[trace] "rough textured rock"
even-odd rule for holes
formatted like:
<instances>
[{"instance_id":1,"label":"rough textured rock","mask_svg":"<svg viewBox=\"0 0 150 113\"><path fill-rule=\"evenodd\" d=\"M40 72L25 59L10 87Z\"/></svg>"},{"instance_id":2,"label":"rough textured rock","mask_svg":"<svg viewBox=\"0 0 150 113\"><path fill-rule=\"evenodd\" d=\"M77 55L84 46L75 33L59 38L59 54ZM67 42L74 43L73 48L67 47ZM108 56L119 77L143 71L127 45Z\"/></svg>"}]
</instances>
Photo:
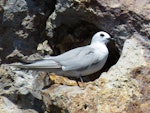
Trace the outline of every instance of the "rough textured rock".
<instances>
[{"instance_id":1,"label":"rough textured rock","mask_svg":"<svg viewBox=\"0 0 150 113\"><path fill-rule=\"evenodd\" d=\"M150 63L150 5L149 0L113 0L115 1L107 0L46 0L42 1L36 0L0 0L0 64L1 62L0 71L0 88L1 102L0 106L4 111L10 109L14 112L30 112L69 113L116 113L120 112L127 113L149 113L150 99L149 95L150 91L149 87ZM99 72L88 77L90 78L84 78L87 82L83 84L83 87L79 87L77 83L73 79L50 75L49 73L32 71L20 70L3 63L12 62L19 58L31 60L40 58L44 55L51 54L53 48L53 53L56 55L64 52L78 46L87 45L90 41L92 35L96 32L102 30L103 30L109 33L116 41L107 45L110 52L109 57L104 68Z\"/></svg>"},{"instance_id":2,"label":"rough textured rock","mask_svg":"<svg viewBox=\"0 0 150 113\"><path fill-rule=\"evenodd\" d=\"M31 109L25 110L20 109L13 103L6 98L7 97L0 96L0 109L1 111L0 112L3 113L39 113Z\"/></svg>"},{"instance_id":3,"label":"rough textured rock","mask_svg":"<svg viewBox=\"0 0 150 113\"><path fill-rule=\"evenodd\" d=\"M122 48L124 40L131 36L135 30L136 31L137 31L148 37L149 37L149 30L150 32L149 25L149 19L150 17L148 16L150 12L149 9L149 4L148 0L142 1L142 5L140 0L133 1L127 1L123 0L119 2L118 0L113 1L107 0L81 0L83 1L77 0L57 0L57 2L55 10L49 18L47 22L47 27L48 33L47 33L49 37L57 37L57 42L58 44L58 40L62 39L68 35L69 34L70 34L75 38L84 37L82 38L88 37L93 33L101 29L108 32L113 35L116 39L117 43L120 47L118 48Z\"/></svg>"},{"instance_id":4,"label":"rough textured rock","mask_svg":"<svg viewBox=\"0 0 150 113\"><path fill-rule=\"evenodd\" d=\"M15 69L11 68L6 64L2 64L2 63L11 62L15 60L9 58L13 57L17 60L17 58L32 59L40 58L41 54L45 54L46 53L41 53L35 54L34 55L33 53L37 52L37 48L38 44L43 42L46 38L45 33L45 27L46 21L49 15L53 12L55 5L56 0L46 0L42 1L34 0L1 0L0 3L0 65L1 63L0 70L0 95L2 95L6 97L15 104L19 107L23 109L33 109L38 112L44 112L43 102L39 99L41 98L40 91L45 85L47 83L49 84L49 82L45 82L44 73L28 72L15 71ZM17 113L16 109L12 109L12 113ZM33 54L29 57L26 57L28 56L25 56L30 54ZM25 110L18 110L21 112L25 112ZM32 113L32 110L28 111L26 111L27 113L31 111ZM38 82L39 81L35 79L43 80ZM41 76L37 76L35 75L40 75L41 73ZM47 51L45 52L49 52L50 49Z\"/></svg>"},{"instance_id":5,"label":"rough textured rock","mask_svg":"<svg viewBox=\"0 0 150 113\"><path fill-rule=\"evenodd\" d=\"M11 53L14 49L17 49L21 51L24 55L28 55L34 53L36 50L38 43L43 42L45 39L45 25L47 18L51 13L54 9L55 0L46 0L42 1L34 0L10 0L12 1L6 0L2 0L0 3L1 8L0 9L0 34L0 48L2 48L2 50L0 50L1 58L4 62L5 57Z\"/></svg>"},{"instance_id":6,"label":"rough textured rock","mask_svg":"<svg viewBox=\"0 0 150 113\"><path fill-rule=\"evenodd\" d=\"M49 78L46 73L39 72L39 73L32 71L24 71L17 70L13 68L8 67L8 65L1 65L0 70L0 95L6 96L9 100L16 104L19 108L26 109L33 109L39 112L43 112L44 110L44 105L42 101L41 100L41 95L40 90L51 83L47 80L49 80Z\"/></svg>"}]
</instances>

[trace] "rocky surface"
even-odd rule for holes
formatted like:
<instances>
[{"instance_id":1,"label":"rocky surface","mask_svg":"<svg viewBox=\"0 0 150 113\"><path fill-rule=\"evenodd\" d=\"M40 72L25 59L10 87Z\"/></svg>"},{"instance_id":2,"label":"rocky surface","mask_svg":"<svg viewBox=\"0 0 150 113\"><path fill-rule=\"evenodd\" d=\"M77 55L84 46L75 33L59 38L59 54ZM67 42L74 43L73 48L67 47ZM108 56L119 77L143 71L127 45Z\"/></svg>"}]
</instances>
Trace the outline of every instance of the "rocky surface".
<instances>
[{"instance_id":1,"label":"rocky surface","mask_svg":"<svg viewBox=\"0 0 150 113\"><path fill-rule=\"evenodd\" d=\"M150 4L149 0L124 0L120 1L116 0L113 1L109 0L46 0L42 1L34 0L0 0L0 64L1 62L0 71L0 112L23 113L35 112L42 113L46 112L51 113L123 113L150 113L150 87L149 89L150 61ZM73 79L57 76L57 75L44 72L29 71L17 69L6 64L14 61L18 62L20 58L24 60L31 60L43 57L43 55L52 54L56 55L76 47L86 45L90 42L91 37L95 32L103 30L109 33L115 40L115 42L109 43L108 46L110 54L105 66L101 71L83 79L86 81L84 84L78 83Z\"/></svg>"},{"instance_id":2,"label":"rocky surface","mask_svg":"<svg viewBox=\"0 0 150 113\"><path fill-rule=\"evenodd\" d=\"M6 98L6 97L1 96L0 99L0 109L1 111L0 112L3 113L39 113L31 109L26 110L22 110L17 107L19 106L17 106Z\"/></svg>"},{"instance_id":3,"label":"rocky surface","mask_svg":"<svg viewBox=\"0 0 150 113\"><path fill-rule=\"evenodd\" d=\"M1 8L0 9L0 34L0 48L2 48L0 51L2 61L4 61L6 56L10 54L14 49L18 49L20 51L25 55L27 55L31 54L35 52L38 44L43 42L45 39L45 27L46 21L48 17L52 12L54 10L55 2L52 0L47 0L41 1L35 0L31 0L25 1L27 0L10 0L12 1L6 0L1 0L0 3Z\"/></svg>"}]
</instances>

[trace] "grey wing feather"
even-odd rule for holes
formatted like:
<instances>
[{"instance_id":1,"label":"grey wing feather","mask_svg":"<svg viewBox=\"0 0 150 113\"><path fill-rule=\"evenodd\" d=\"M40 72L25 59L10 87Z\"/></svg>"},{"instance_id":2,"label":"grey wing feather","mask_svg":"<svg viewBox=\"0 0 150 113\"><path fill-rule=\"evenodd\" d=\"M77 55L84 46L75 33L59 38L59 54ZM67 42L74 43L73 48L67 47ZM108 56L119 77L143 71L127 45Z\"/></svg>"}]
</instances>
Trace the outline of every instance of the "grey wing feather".
<instances>
[{"instance_id":1,"label":"grey wing feather","mask_svg":"<svg viewBox=\"0 0 150 113\"><path fill-rule=\"evenodd\" d=\"M40 68L45 69L43 68L47 69L50 68L48 69L55 68L61 68L61 65L58 63L52 60L45 60L41 59L43 60L39 61L29 64L15 64L17 65L13 64L11 65L14 66L21 68L30 69L42 69Z\"/></svg>"},{"instance_id":2,"label":"grey wing feather","mask_svg":"<svg viewBox=\"0 0 150 113\"><path fill-rule=\"evenodd\" d=\"M87 47L82 50L84 51L81 51L79 55L71 59L63 61L60 61L61 66L62 64L62 69L66 71L73 70L79 70L83 68L85 68L91 65L99 62L99 60L97 56L93 54L96 54L94 53L94 49L92 48L87 48Z\"/></svg>"},{"instance_id":3,"label":"grey wing feather","mask_svg":"<svg viewBox=\"0 0 150 113\"><path fill-rule=\"evenodd\" d=\"M12 65L20 68L33 69L41 69L42 67L42 69L46 68L44 69L58 68L62 68L62 67L59 62L62 61L70 59L73 57L77 56L79 54L83 47L78 47L80 48L73 49L60 55L52 57L51 56L49 57L44 57L46 58L36 60L29 64L26 64Z\"/></svg>"},{"instance_id":4,"label":"grey wing feather","mask_svg":"<svg viewBox=\"0 0 150 113\"><path fill-rule=\"evenodd\" d=\"M57 61L61 61L70 59L77 56L82 50L84 47L80 47L73 49L66 52L60 55L52 57L50 56L51 57L46 57L43 59L52 59Z\"/></svg>"}]
</instances>

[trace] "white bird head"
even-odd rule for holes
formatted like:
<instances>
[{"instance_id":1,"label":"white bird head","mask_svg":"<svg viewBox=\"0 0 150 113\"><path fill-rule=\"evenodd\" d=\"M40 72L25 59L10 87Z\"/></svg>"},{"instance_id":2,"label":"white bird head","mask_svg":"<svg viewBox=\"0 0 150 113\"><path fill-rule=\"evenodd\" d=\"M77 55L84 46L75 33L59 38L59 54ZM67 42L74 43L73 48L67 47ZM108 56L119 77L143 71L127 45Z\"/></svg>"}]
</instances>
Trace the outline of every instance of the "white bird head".
<instances>
[{"instance_id":1,"label":"white bird head","mask_svg":"<svg viewBox=\"0 0 150 113\"><path fill-rule=\"evenodd\" d=\"M94 35L92 38L92 39L91 43L95 43L98 42L106 44L110 41L108 40L111 40L111 36L107 33L103 31L99 31L101 32L98 32L95 34Z\"/></svg>"}]
</instances>

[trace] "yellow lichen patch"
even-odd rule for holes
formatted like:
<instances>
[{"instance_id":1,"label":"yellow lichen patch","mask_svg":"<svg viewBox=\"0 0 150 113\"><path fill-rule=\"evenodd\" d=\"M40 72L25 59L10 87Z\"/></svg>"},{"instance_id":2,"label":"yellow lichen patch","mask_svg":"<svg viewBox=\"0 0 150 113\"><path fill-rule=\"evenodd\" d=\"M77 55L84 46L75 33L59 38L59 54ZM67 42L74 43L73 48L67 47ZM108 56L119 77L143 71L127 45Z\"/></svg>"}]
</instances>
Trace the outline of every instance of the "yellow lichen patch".
<instances>
[{"instance_id":1,"label":"yellow lichen patch","mask_svg":"<svg viewBox=\"0 0 150 113\"><path fill-rule=\"evenodd\" d=\"M51 80L55 82L53 83L60 84L71 86L78 86L78 85L82 86L82 83L80 82L77 83L76 81L68 79L68 78L61 76L56 75L55 73L52 73L49 75L50 79Z\"/></svg>"}]
</instances>

